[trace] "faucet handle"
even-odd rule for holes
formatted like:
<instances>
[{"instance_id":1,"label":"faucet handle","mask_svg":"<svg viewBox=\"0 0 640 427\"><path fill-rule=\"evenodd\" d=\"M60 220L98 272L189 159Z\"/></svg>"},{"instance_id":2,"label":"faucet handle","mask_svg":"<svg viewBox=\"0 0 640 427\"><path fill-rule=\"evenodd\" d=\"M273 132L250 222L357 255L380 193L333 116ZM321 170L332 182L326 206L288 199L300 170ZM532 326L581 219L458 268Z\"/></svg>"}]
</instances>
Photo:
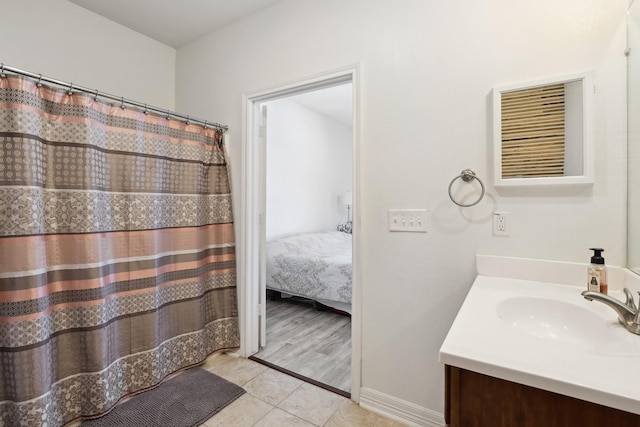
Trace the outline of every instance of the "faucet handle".
<instances>
[{"instance_id":1,"label":"faucet handle","mask_svg":"<svg viewBox=\"0 0 640 427\"><path fill-rule=\"evenodd\" d=\"M629 289L625 287L623 291L625 295L625 305L626 305L634 311L638 312L638 309L634 301L633 295ZM638 293L639 293L640 296L640 290ZM640 300L639 298L639 302L640 304Z\"/></svg>"}]
</instances>

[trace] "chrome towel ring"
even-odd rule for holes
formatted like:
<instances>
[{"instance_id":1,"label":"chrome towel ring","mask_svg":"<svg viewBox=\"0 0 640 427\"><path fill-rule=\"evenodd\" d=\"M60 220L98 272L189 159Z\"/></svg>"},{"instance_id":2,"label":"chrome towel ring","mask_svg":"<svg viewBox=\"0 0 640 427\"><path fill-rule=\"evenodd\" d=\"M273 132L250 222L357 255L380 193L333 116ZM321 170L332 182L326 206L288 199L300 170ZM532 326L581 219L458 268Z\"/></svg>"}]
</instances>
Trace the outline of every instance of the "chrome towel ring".
<instances>
[{"instance_id":1,"label":"chrome towel ring","mask_svg":"<svg viewBox=\"0 0 640 427\"><path fill-rule=\"evenodd\" d=\"M485 187L482 181L478 178L473 170L467 168L462 171L460 175L456 176L449 185L448 189L448 193L451 200L453 202L457 205L463 207L470 207L475 205L481 201L485 194ZM451 190L453 185L456 180L461 178L465 182L470 182L474 180L477 180L481 187L481 193L479 197L475 202L467 204L463 204L456 201L452 195Z\"/></svg>"}]
</instances>

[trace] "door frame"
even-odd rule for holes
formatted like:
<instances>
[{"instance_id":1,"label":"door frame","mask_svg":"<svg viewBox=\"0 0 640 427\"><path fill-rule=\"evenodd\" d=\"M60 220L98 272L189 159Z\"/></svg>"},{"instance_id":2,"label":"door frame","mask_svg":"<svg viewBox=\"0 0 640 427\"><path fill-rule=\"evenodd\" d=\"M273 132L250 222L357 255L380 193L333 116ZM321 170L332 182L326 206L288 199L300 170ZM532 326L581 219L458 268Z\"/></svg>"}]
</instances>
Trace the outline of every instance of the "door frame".
<instances>
[{"instance_id":1,"label":"door frame","mask_svg":"<svg viewBox=\"0 0 640 427\"><path fill-rule=\"evenodd\" d=\"M238 258L238 276L239 316L241 337L240 356L247 357L259 351L260 322L260 313L264 310L265 298L260 291L260 233L265 221L265 214L260 206L263 189L264 173L260 151L260 106L267 102L302 93L333 86L351 81L352 85L352 112L353 116L352 147L353 152L352 175L353 208L352 289L351 343L352 347L351 366L351 399L359 403L361 383L361 334L362 328L361 255L360 187L360 131L359 108L360 103L359 74L359 64L323 73L249 93L243 94L242 183L243 195L240 204L240 223L238 228L241 246Z\"/></svg>"}]
</instances>

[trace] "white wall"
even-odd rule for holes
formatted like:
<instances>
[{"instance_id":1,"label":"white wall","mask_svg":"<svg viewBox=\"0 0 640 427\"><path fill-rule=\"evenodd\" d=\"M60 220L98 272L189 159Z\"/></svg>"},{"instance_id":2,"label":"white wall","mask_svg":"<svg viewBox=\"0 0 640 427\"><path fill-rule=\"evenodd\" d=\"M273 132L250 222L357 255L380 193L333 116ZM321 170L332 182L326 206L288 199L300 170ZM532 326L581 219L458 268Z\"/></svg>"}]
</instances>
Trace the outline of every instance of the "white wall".
<instances>
[{"instance_id":1,"label":"white wall","mask_svg":"<svg viewBox=\"0 0 640 427\"><path fill-rule=\"evenodd\" d=\"M2 0L0 7L0 62L20 69L118 96L148 104L152 106L173 110L175 106L175 49L162 44L64 0Z\"/></svg>"},{"instance_id":2,"label":"white wall","mask_svg":"<svg viewBox=\"0 0 640 427\"><path fill-rule=\"evenodd\" d=\"M603 246L608 264L623 265L625 257L625 140L624 1L584 0L517 2L510 0L450 1L286 0L177 50L177 107L199 117L212 117L231 126L230 152L236 201L240 200L243 94L357 63L361 66L360 91L361 184L359 220L361 224L363 316L362 385L367 388L442 414L443 410L443 368L437 360L438 350L475 275L474 255L481 253L588 263L590 246ZM594 187L544 190L526 189L496 190L490 183L491 106L490 97L492 86L562 75L592 68L595 80L596 180ZM472 208L458 208L447 196L448 183L466 167L473 168L488 186L484 201ZM390 233L387 229L387 210L393 208L428 208L428 234ZM491 213L496 210L511 212L511 237L492 237Z\"/></svg>"},{"instance_id":3,"label":"white wall","mask_svg":"<svg viewBox=\"0 0 640 427\"><path fill-rule=\"evenodd\" d=\"M352 131L349 127L287 99L283 99L268 103L266 191L266 240L291 234L305 232L331 231L336 230L337 224L346 222L346 208L340 200L344 192L351 190L352 180Z\"/></svg>"}]
</instances>

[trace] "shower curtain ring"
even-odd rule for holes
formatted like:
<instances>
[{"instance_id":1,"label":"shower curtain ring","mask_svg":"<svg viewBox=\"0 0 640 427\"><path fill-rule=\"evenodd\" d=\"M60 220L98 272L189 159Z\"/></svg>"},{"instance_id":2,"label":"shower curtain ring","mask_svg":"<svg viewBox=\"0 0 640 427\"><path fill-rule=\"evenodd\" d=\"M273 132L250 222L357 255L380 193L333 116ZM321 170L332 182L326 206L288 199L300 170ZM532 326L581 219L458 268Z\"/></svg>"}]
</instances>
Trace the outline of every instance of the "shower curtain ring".
<instances>
[{"instance_id":1,"label":"shower curtain ring","mask_svg":"<svg viewBox=\"0 0 640 427\"><path fill-rule=\"evenodd\" d=\"M207 120L204 121L203 129L207 129L208 128L207 125Z\"/></svg>"},{"instance_id":2,"label":"shower curtain ring","mask_svg":"<svg viewBox=\"0 0 640 427\"><path fill-rule=\"evenodd\" d=\"M36 84L37 87L40 88L43 86L42 81L42 74L39 74L39 76L38 80Z\"/></svg>"},{"instance_id":3,"label":"shower curtain ring","mask_svg":"<svg viewBox=\"0 0 640 427\"><path fill-rule=\"evenodd\" d=\"M190 124L190 117L188 114L185 124L188 125Z\"/></svg>"},{"instance_id":4,"label":"shower curtain ring","mask_svg":"<svg viewBox=\"0 0 640 427\"><path fill-rule=\"evenodd\" d=\"M169 110L166 110L166 115L165 119L168 120L170 120L170 115Z\"/></svg>"},{"instance_id":5,"label":"shower curtain ring","mask_svg":"<svg viewBox=\"0 0 640 427\"><path fill-rule=\"evenodd\" d=\"M72 96L73 94L73 83L70 83L69 86L69 88L67 92L69 96Z\"/></svg>"},{"instance_id":6,"label":"shower curtain ring","mask_svg":"<svg viewBox=\"0 0 640 427\"><path fill-rule=\"evenodd\" d=\"M120 107L121 109L125 109L124 101L124 97L121 97L121 102Z\"/></svg>"},{"instance_id":7,"label":"shower curtain ring","mask_svg":"<svg viewBox=\"0 0 640 427\"><path fill-rule=\"evenodd\" d=\"M146 116L149 113L148 110L147 104L144 105L144 110L143 112Z\"/></svg>"},{"instance_id":8,"label":"shower curtain ring","mask_svg":"<svg viewBox=\"0 0 640 427\"><path fill-rule=\"evenodd\" d=\"M4 72L4 68L5 66L3 62L1 65L0 63L0 78L5 78L6 76L6 74Z\"/></svg>"},{"instance_id":9,"label":"shower curtain ring","mask_svg":"<svg viewBox=\"0 0 640 427\"><path fill-rule=\"evenodd\" d=\"M94 97L94 101L98 101L99 95L99 91L97 90L96 89Z\"/></svg>"}]
</instances>

